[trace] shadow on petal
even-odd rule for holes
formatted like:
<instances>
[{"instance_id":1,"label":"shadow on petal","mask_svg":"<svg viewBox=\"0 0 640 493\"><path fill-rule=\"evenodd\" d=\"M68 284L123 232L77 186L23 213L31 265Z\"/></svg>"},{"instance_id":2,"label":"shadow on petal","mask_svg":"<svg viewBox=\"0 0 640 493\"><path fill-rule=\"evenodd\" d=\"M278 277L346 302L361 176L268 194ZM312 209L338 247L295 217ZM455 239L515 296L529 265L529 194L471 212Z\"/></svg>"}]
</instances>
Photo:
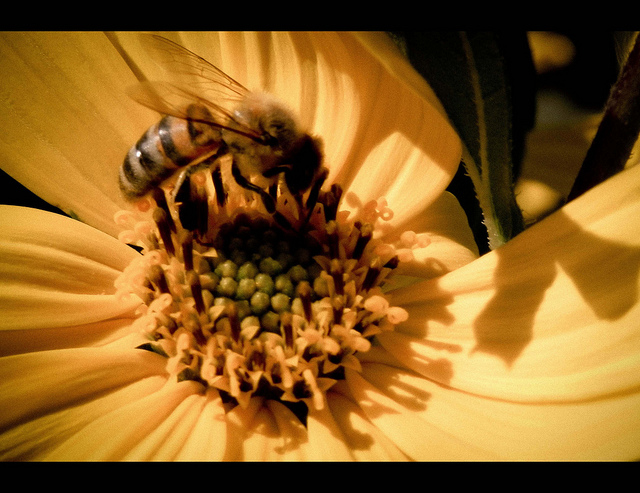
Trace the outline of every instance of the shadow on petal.
<instances>
[{"instance_id":1,"label":"shadow on petal","mask_svg":"<svg viewBox=\"0 0 640 493\"><path fill-rule=\"evenodd\" d=\"M396 327L394 331L378 334L377 339L387 352L395 357L400 363L397 367L408 367L447 386L454 374L450 356L463 351L464 347L456 342L455 338L443 340L432 337L431 331L432 327L448 327L455 323L456 317L448 308L454 301L454 296L439 286L439 279L432 279L394 291L389 295L392 304L402 306L409 314L408 319ZM404 402L405 406L412 407L409 402ZM427 399L419 399L422 405ZM368 360L367 355L363 355L364 361Z\"/></svg>"},{"instance_id":2,"label":"shadow on petal","mask_svg":"<svg viewBox=\"0 0 640 493\"><path fill-rule=\"evenodd\" d=\"M608 239L585 230L564 211L559 211L540 224L512 240L510 247L496 250L497 266L494 272L495 294L475 321L476 350L493 354L511 365L531 340L533 325L550 286L558 281L560 275L567 275L574 288L599 320L615 320L625 315L638 301L638 283L640 267L640 248Z\"/></svg>"},{"instance_id":3,"label":"shadow on petal","mask_svg":"<svg viewBox=\"0 0 640 493\"><path fill-rule=\"evenodd\" d=\"M431 324L448 325L452 324L456 319L447 307L455 300L453 294L439 287L439 278L422 281L416 284L404 286L387 294L392 305L401 306L409 312L409 319L396 328L396 331L400 331L414 337L426 338ZM431 263L435 266L439 262L433 258ZM435 267L434 270L440 268L445 272L444 267Z\"/></svg>"}]
</instances>

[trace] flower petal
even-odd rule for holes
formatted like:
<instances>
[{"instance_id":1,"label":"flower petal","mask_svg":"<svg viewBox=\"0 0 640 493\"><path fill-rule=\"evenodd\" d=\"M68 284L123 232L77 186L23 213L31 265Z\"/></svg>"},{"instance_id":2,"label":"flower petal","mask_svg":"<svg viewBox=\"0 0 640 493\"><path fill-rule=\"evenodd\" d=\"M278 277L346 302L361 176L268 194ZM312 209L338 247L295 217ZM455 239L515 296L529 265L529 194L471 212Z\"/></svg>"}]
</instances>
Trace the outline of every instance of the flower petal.
<instances>
[{"instance_id":1,"label":"flower petal","mask_svg":"<svg viewBox=\"0 0 640 493\"><path fill-rule=\"evenodd\" d=\"M252 398L246 408L237 406L226 415L229 426L227 433L228 444L224 460L275 461L307 460L312 461L322 460L326 461L349 460L353 458L345 443L341 438L341 433L327 409L320 411L312 411L308 414L306 429L292 412L282 404L274 401L265 401L259 398Z\"/></svg>"},{"instance_id":2,"label":"flower petal","mask_svg":"<svg viewBox=\"0 0 640 493\"><path fill-rule=\"evenodd\" d=\"M116 318L108 320L66 327L50 327L36 328L27 334L22 330L0 330L0 356L5 356L31 352L78 347L101 346L125 339L131 339L131 325L135 319L132 318Z\"/></svg>"},{"instance_id":3,"label":"flower petal","mask_svg":"<svg viewBox=\"0 0 640 493\"><path fill-rule=\"evenodd\" d=\"M149 451L134 448L146 437L163 424L172 414L189 396L202 390L202 386L194 382L186 381L178 384L169 384L158 391L143 398L129 403L97 419L86 426L45 457L46 460L54 461L69 460L109 461L114 460L137 460L141 457L131 455L133 451L143 456Z\"/></svg>"},{"instance_id":4,"label":"flower petal","mask_svg":"<svg viewBox=\"0 0 640 493\"><path fill-rule=\"evenodd\" d=\"M308 460L310 447L307 430L293 412L281 403L276 401L270 400L266 404L273 415L281 438L280 443L272 449L271 458L278 460L295 461Z\"/></svg>"},{"instance_id":5,"label":"flower petal","mask_svg":"<svg viewBox=\"0 0 640 493\"><path fill-rule=\"evenodd\" d=\"M72 216L115 236L118 232L112 220L114 213L122 207L117 180L117 170L138 128L150 124L152 111L140 111L139 106L125 96L125 89L137 80L103 33L84 33L4 32L0 38L0 66L6 75L0 84L3 102L0 108L0 118L4 130L0 139L0 152L3 156L2 169L37 195Z\"/></svg>"},{"instance_id":6,"label":"flower petal","mask_svg":"<svg viewBox=\"0 0 640 493\"><path fill-rule=\"evenodd\" d=\"M216 390L210 389L205 396L195 393L190 394L173 409L169 415L146 435L141 438L124 456L123 460L167 461L175 460L179 453L184 453L184 447L192 437L202 440L202 419L203 415L220 423L224 414L219 395ZM200 442L203 447L194 450L195 456L188 460L204 460L205 457L209 457L213 450L204 447L204 443ZM224 448L217 446L218 450ZM209 427L204 423L205 428Z\"/></svg>"},{"instance_id":7,"label":"flower petal","mask_svg":"<svg viewBox=\"0 0 640 493\"><path fill-rule=\"evenodd\" d=\"M347 370L347 382L354 398L368 418L398 447L411 458L418 460L457 460L486 459L488 454L472 441L466 442L452 434L449 429L443 429L443 424L437 421L438 416L421 412L428 406L429 393L416 387L404 389L393 384L403 376L396 368L382 366L363 368L363 374L366 378L378 368L385 382L377 381L373 384L367 382L363 377L351 370ZM450 420L450 426L456 426L455 420ZM419 382L425 385L429 382L423 379Z\"/></svg>"},{"instance_id":8,"label":"flower petal","mask_svg":"<svg viewBox=\"0 0 640 493\"><path fill-rule=\"evenodd\" d=\"M341 428L333 416L329 407L325 403L325 407L321 410L311 409L307 418L307 426L309 437L310 448L311 455L307 457L307 460L341 461L350 461L354 459L353 453L348 446L348 442L342 432Z\"/></svg>"},{"instance_id":9,"label":"flower petal","mask_svg":"<svg viewBox=\"0 0 640 493\"><path fill-rule=\"evenodd\" d=\"M400 303L409 311L409 320L393 333L379 335L382 345L409 367L438 382L468 392L500 399L537 403L575 402L637 394L640 387L640 333L637 322L640 316L639 289L640 253L640 166L623 172L602 184L520 235L503 247L445 276L394 292L394 303ZM593 414L594 423L603 417Z\"/></svg>"},{"instance_id":10,"label":"flower petal","mask_svg":"<svg viewBox=\"0 0 640 493\"><path fill-rule=\"evenodd\" d=\"M554 404L524 404L486 398L448 388L410 372L405 372L382 365L364 364L362 376L350 371L347 380L357 402L372 422L414 460L618 460L638 457L640 436L637 422L640 394L620 395L605 399L578 403Z\"/></svg>"},{"instance_id":11,"label":"flower petal","mask_svg":"<svg viewBox=\"0 0 640 493\"><path fill-rule=\"evenodd\" d=\"M71 403L70 407L63 407L43 416L31 419L4 431L0 436L0 460L41 460L51 451L59 446L88 424L102 416L129 403L143 398L155 392L166 383L166 378L162 376L153 376L141 379L119 389L110 392L105 395L94 395L89 399Z\"/></svg>"},{"instance_id":12,"label":"flower petal","mask_svg":"<svg viewBox=\"0 0 640 493\"><path fill-rule=\"evenodd\" d=\"M426 278L438 276L456 269L476 259L479 255L478 248L468 223L467 216L456 198L448 192L444 192L431 204L421 212L417 214L409 221L398 225L391 231L383 236L383 241L396 242L401 238L401 234L406 231L412 231L419 235L424 235L426 240L426 246L415 245L412 249L413 260L400 263L397 273Z\"/></svg>"},{"instance_id":13,"label":"flower petal","mask_svg":"<svg viewBox=\"0 0 640 493\"><path fill-rule=\"evenodd\" d=\"M227 424L224 415L225 413L223 405L218 392L213 390L208 390L205 395L201 399L205 401L204 406L200 413L197 421L193 426L191 431L188 436L184 441L183 446L179 453L176 455L175 460L186 461L202 460L207 461L221 460L224 456L227 444Z\"/></svg>"},{"instance_id":14,"label":"flower petal","mask_svg":"<svg viewBox=\"0 0 640 493\"><path fill-rule=\"evenodd\" d=\"M401 452L385 434L369 421L360 407L345 396L335 392L330 392L327 397L331 412L338 425L350 451L356 460L365 461L402 461L407 460L407 456Z\"/></svg>"},{"instance_id":15,"label":"flower petal","mask_svg":"<svg viewBox=\"0 0 640 493\"><path fill-rule=\"evenodd\" d=\"M264 405L264 399L258 397L250 398L247 407L237 406L227 413L226 420L228 426L226 435L227 445L223 459L229 461L254 460L265 460L271 449L281 444L277 432L277 427L274 417Z\"/></svg>"},{"instance_id":16,"label":"flower petal","mask_svg":"<svg viewBox=\"0 0 640 493\"><path fill-rule=\"evenodd\" d=\"M366 42L361 35L358 40L370 56L358 53L358 69L365 61L370 70L363 70L356 80L362 107L367 109L368 113L361 116L359 123L367 127L359 134L360 140L355 144L358 153L353 161L358 174L352 179L346 180L348 191L356 193L363 203L384 197L394 212L393 224L399 224L417 215L443 192L458 168L461 155L461 144L459 138L444 115L441 107L428 87L410 67L399 52L383 42L369 42L376 38L370 37ZM363 160L361 165L356 164L359 159ZM377 66L381 59L385 64Z\"/></svg>"},{"instance_id":17,"label":"flower petal","mask_svg":"<svg viewBox=\"0 0 640 493\"><path fill-rule=\"evenodd\" d=\"M282 442L278 432L278 428L273 415L266 406L261 406L257 411L252 420L250 426L251 433L243 441L242 446L244 453L241 459L244 461L266 461L273 460L274 451Z\"/></svg>"},{"instance_id":18,"label":"flower petal","mask_svg":"<svg viewBox=\"0 0 640 493\"><path fill-rule=\"evenodd\" d=\"M313 444L309 440L307 429L287 407L277 401L267 400L255 414L250 425L250 431L242 446L243 450L242 460L257 461L285 461L318 460L311 454L314 450Z\"/></svg>"},{"instance_id":19,"label":"flower petal","mask_svg":"<svg viewBox=\"0 0 640 493\"><path fill-rule=\"evenodd\" d=\"M2 235L0 242L0 272L4 282L0 287L0 295L3 315L0 327L4 330L62 327L91 323L127 314L139 304L139 300L122 300L115 297L114 281L127 264L137 255L135 251L109 236L82 223L59 215L33 209L7 206L0 206L0 228Z\"/></svg>"},{"instance_id":20,"label":"flower petal","mask_svg":"<svg viewBox=\"0 0 640 493\"><path fill-rule=\"evenodd\" d=\"M37 417L54 411L62 407L74 405L86 399L150 376L164 374L164 360L159 356L146 351L132 349L126 352L116 348L105 347L56 350L23 354L0 358L0 395L3 401L13 403L3 406L0 412L0 428L14 425L26 417Z\"/></svg>"}]
</instances>

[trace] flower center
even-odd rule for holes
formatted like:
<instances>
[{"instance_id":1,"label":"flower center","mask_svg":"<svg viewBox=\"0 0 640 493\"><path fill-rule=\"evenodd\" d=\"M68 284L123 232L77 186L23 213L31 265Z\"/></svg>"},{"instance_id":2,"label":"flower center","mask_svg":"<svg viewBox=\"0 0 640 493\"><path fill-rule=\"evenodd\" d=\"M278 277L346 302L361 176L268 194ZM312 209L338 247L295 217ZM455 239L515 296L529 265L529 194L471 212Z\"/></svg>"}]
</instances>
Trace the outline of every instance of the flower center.
<instances>
[{"instance_id":1,"label":"flower center","mask_svg":"<svg viewBox=\"0 0 640 493\"><path fill-rule=\"evenodd\" d=\"M138 220L134 211L120 211L115 219L123 224L130 220L130 227L121 234L122 241L141 246L141 255L127 267L116 283L119 296L137 295L142 301L133 329L143 331L149 342L138 347L167 357L167 373L179 380L193 380L218 389L227 404L246 406L253 395L281 401L304 416L308 407L323 408L324 392L344 376L344 368L361 369L356 355L370 350L375 335L408 318L405 310L390 306L381 289L390 273L395 269L403 252L379 239L375 228L393 216L382 200L363 205L355 214L337 210L343 193L339 185L321 193L311 209L285 191L272 191L276 209L270 214L257 194L243 190L220 197L207 179L194 174L191 179L191 193L179 200L158 188L146 202L153 219Z\"/></svg>"}]
</instances>

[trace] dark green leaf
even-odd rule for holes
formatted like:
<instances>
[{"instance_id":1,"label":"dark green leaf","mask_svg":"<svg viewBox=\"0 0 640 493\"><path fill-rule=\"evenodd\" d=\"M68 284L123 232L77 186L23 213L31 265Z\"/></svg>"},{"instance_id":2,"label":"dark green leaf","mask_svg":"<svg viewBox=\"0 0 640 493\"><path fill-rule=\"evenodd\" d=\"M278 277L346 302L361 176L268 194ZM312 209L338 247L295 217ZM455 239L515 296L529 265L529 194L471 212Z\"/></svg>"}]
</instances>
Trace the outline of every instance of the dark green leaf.
<instances>
[{"instance_id":1,"label":"dark green leaf","mask_svg":"<svg viewBox=\"0 0 640 493\"><path fill-rule=\"evenodd\" d=\"M524 134L532 127L535 108L534 70L525 33L461 32L439 32L395 33L403 39L409 60L430 84L442 102L465 147L463 161L466 172L472 180L488 236L488 243L491 248L499 246L523 230L523 221L513 193L514 175L518 173L524 142ZM517 109L518 119L512 117Z\"/></svg>"}]
</instances>

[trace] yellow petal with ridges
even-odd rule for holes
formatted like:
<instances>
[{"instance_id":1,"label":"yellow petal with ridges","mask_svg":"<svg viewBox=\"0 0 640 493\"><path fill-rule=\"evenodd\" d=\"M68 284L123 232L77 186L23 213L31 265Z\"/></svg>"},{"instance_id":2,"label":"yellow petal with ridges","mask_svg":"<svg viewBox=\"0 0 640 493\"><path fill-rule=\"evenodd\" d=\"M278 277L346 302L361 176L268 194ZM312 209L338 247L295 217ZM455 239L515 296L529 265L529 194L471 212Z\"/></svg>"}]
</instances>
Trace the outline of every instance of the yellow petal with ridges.
<instances>
[{"instance_id":1,"label":"yellow petal with ridges","mask_svg":"<svg viewBox=\"0 0 640 493\"><path fill-rule=\"evenodd\" d=\"M465 391L503 399L536 402L558 402L599 398L616 393L636 392L640 385L640 333L638 329L640 281L640 223L640 168L636 167L617 175L517 237L505 246L441 278L393 292L393 300L409 311L409 320L396 328L396 334L382 334L379 341L394 355L429 378ZM436 361L445 360L450 366L444 381Z\"/></svg>"},{"instance_id":2,"label":"yellow petal with ridges","mask_svg":"<svg viewBox=\"0 0 640 493\"><path fill-rule=\"evenodd\" d=\"M348 398L336 392L331 392L326 396L333 417L340 428L342 435L355 459L361 461L405 461L408 457L400 451L389 438L368 419L362 409Z\"/></svg>"},{"instance_id":3,"label":"yellow petal with ridges","mask_svg":"<svg viewBox=\"0 0 640 493\"><path fill-rule=\"evenodd\" d=\"M150 352L132 349L125 351L109 348L76 348L29 353L0 358L0 396L3 402L11 402L12 406L3 406L0 410L0 422L2 428L16 424L26 416L33 418L82 401L153 375L163 375L165 362L163 358Z\"/></svg>"},{"instance_id":4,"label":"yellow petal with ridges","mask_svg":"<svg viewBox=\"0 0 640 493\"><path fill-rule=\"evenodd\" d=\"M307 419L307 426L310 446L307 460L316 461L320 460L327 461L349 461L354 459L353 453L348 446L348 442L345 438L339 425L332 415L331 411L326 402L324 408L320 410L310 409Z\"/></svg>"},{"instance_id":5,"label":"yellow petal with ridges","mask_svg":"<svg viewBox=\"0 0 640 493\"><path fill-rule=\"evenodd\" d=\"M169 461L174 460L188 439L193 435L199 436L200 431L197 427L200 421L200 417L204 408L209 402L207 398L197 393L192 393L182 400L169 415L145 436L135 443L133 447L124 455L123 460L150 461ZM199 451L204 458L207 451L203 449Z\"/></svg>"},{"instance_id":6,"label":"yellow petal with ridges","mask_svg":"<svg viewBox=\"0 0 640 493\"><path fill-rule=\"evenodd\" d=\"M157 391L166 383L166 377L158 375L141 379L123 387L88 400L73 401L67 406L40 417L35 418L5 430L0 435L0 460L6 461L27 460L40 460L51 451L59 446L88 424L112 411L149 395Z\"/></svg>"},{"instance_id":7,"label":"yellow petal with ridges","mask_svg":"<svg viewBox=\"0 0 640 493\"><path fill-rule=\"evenodd\" d=\"M383 236L384 241L396 242L401 239L401 234L406 231L412 231L419 235L424 235L426 242L426 246L413 245L412 250L413 260L400 263L396 273L425 278L429 278L439 276L463 266L477 258L479 253L465 213L456 198L448 192L444 192L421 212L408 221L398 225Z\"/></svg>"},{"instance_id":8,"label":"yellow petal with ridges","mask_svg":"<svg viewBox=\"0 0 640 493\"><path fill-rule=\"evenodd\" d=\"M227 424L225 418L225 411L221 400L217 390L209 389L202 398L205 402L204 407L200 413L197 422L194 424L191 432L184 441L183 446L174 459L180 461L218 461L223 458L226 450L227 442Z\"/></svg>"},{"instance_id":9,"label":"yellow petal with ridges","mask_svg":"<svg viewBox=\"0 0 640 493\"><path fill-rule=\"evenodd\" d=\"M130 456L131 451L156 429L164 424L180 405L190 396L201 391L203 386L195 382L185 381L186 382L168 384L158 391L144 398L129 403L97 419L82 429L45 457L48 461L73 460L100 461L123 460L136 460L146 455L147 451L139 449L140 457Z\"/></svg>"},{"instance_id":10,"label":"yellow petal with ridges","mask_svg":"<svg viewBox=\"0 0 640 493\"><path fill-rule=\"evenodd\" d=\"M0 93L4 102L0 107L0 119L4 130L0 139L0 152L3 156L2 169L37 195L72 216L115 236L118 232L112 219L115 212L121 208L116 171L140 126L149 125L151 112L140 112L138 106L124 95L125 87L135 83L135 79L122 59L103 33L4 32L0 37L0 67L5 76L0 84Z\"/></svg>"},{"instance_id":11,"label":"yellow petal with ridges","mask_svg":"<svg viewBox=\"0 0 640 493\"><path fill-rule=\"evenodd\" d=\"M559 404L537 403L518 403L483 397L452 389L415 374L376 364L364 364L362 376L350 373L347 378L360 406L372 422L414 460L527 460L546 461L569 460L635 460L640 452L640 431L637 426L640 393L617 395L604 399Z\"/></svg>"},{"instance_id":12,"label":"yellow petal with ridges","mask_svg":"<svg viewBox=\"0 0 640 493\"><path fill-rule=\"evenodd\" d=\"M484 450L481 444L466 441L440 426L437 420L432 420L429 414L420 412L428 405L429 393L418 389L398 389L389 385L395 380L400 381L402 375L397 369L385 366L380 366L380 371L386 379L383 383L376 382L372 384L366 380L378 367L367 366L361 375L351 370L347 370L347 382L355 400L371 422L400 449L411 458L418 460L482 460L496 457ZM422 379L420 383L428 384L428 380ZM420 390L416 393L410 390Z\"/></svg>"},{"instance_id":13,"label":"yellow petal with ridges","mask_svg":"<svg viewBox=\"0 0 640 493\"><path fill-rule=\"evenodd\" d=\"M121 271L138 255L134 250L108 235L77 221L55 214L34 209L8 206L0 206L0 228L3 234L0 240L0 270L3 280L0 290L0 296L3 312L0 328L4 330L62 327L92 323L128 314L139 304L139 300L123 300L116 298L114 283Z\"/></svg>"}]
</instances>

